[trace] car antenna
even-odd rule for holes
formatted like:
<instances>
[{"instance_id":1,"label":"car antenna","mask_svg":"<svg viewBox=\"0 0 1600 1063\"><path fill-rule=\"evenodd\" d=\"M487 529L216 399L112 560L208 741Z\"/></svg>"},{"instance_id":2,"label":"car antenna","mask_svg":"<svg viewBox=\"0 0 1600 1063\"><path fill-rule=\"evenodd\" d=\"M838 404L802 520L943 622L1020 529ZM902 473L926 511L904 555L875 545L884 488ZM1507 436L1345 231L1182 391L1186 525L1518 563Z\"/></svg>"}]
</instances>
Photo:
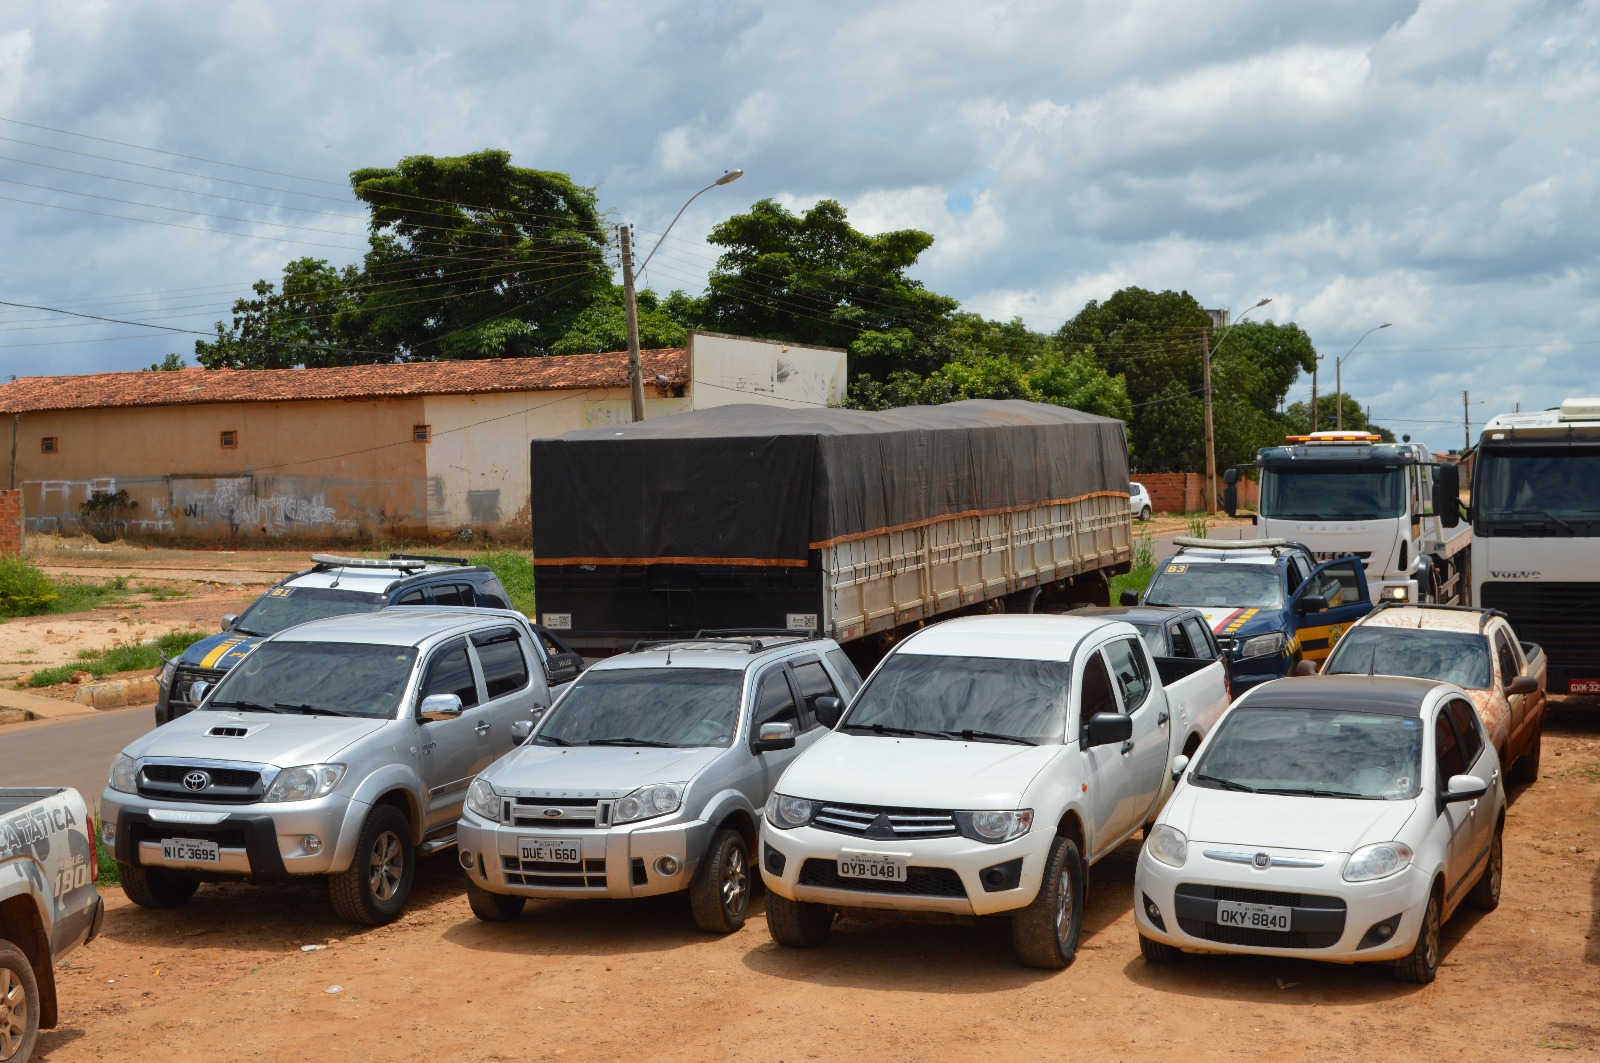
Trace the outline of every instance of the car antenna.
<instances>
[{"instance_id":1,"label":"car antenna","mask_svg":"<svg viewBox=\"0 0 1600 1063\"><path fill-rule=\"evenodd\" d=\"M342 578L345 566L340 566L335 577L329 586L332 589L337 588Z\"/></svg>"}]
</instances>

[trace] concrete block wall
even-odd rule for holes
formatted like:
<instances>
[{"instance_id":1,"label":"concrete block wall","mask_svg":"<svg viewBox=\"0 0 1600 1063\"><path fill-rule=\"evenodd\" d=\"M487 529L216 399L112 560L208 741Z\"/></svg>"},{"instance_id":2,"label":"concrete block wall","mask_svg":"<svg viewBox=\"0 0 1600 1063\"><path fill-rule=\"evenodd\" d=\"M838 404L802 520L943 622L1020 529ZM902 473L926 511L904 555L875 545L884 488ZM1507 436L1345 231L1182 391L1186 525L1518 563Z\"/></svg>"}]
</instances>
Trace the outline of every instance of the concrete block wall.
<instances>
[{"instance_id":1,"label":"concrete block wall","mask_svg":"<svg viewBox=\"0 0 1600 1063\"><path fill-rule=\"evenodd\" d=\"M23 547L23 516L21 491L17 490L0 490L0 555L12 555L21 554Z\"/></svg>"},{"instance_id":2,"label":"concrete block wall","mask_svg":"<svg viewBox=\"0 0 1600 1063\"><path fill-rule=\"evenodd\" d=\"M1132 473L1130 480L1144 485L1152 500L1152 508L1157 513L1180 514L1198 511L1204 509L1204 475L1196 473ZM1259 485L1256 481L1242 480L1237 484L1239 503L1242 508L1255 508L1259 498ZM1220 507L1223 485L1219 476L1217 487L1217 496Z\"/></svg>"}]
</instances>

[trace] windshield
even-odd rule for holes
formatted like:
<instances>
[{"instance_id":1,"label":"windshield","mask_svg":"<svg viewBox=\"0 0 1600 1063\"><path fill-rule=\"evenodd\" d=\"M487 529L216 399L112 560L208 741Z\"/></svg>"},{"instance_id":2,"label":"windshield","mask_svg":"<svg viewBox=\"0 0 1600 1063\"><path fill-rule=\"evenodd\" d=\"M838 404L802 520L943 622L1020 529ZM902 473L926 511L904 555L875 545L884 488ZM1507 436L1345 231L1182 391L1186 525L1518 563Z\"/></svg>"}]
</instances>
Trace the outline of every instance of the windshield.
<instances>
[{"instance_id":1,"label":"windshield","mask_svg":"<svg viewBox=\"0 0 1600 1063\"><path fill-rule=\"evenodd\" d=\"M1359 626L1346 632L1322 670L1324 674L1371 674L1415 677L1449 682L1470 689L1490 688L1490 657L1486 637L1472 633L1433 631L1374 626Z\"/></svg>"},{"instance_id":2,"label":"windshield","mask_svg":"<svg viewBox=\"0 0 1600 1063\"><path fill-rule=\"evenodd\" d=\"M929 655L902 653L890 656L858 694L840 729L863 733L921 733L929 737L961 737L970 730L976 738L1014 738L1035 744L1062 742L1070 666L1064 662Z\"/></svg>"},{"instance_id":3,"label":"windshield","mask_svg":"<svg viewBox=\"0 0 1600 1063\"><path fill-rule=\"evenodd\" d=\"M1287 467L1269 466L1262 469L1259 512L1262 517L1301 520L1369 520L1400 517L1406 513L1406 484L1401 465L1343 465L1319 463Z\"/></svg>"},{"instance_id":4,"label":"windshield","mask_svg":"<svg viewBox=\"0 0 1600 1063\"><path fill-rule=\"evenodd\" d=\"M241 709L395 719L417 654L413 647L342 643L270 642L256 647L219 682L218 689L205 707L211 710Z\"/></svg>"},{"instance_id":5,"label":"windshield","mask_svg":"<svg viewBox=\"0 0 1600 1063\"><path fill-rule=\"evenodd\" d=\"M1203 563L1170 561L1162 565L1149 587L1144 604L1168 606L1280 608L1284 598L1276 565L1256 564Z\"/></svg>"},{"instance_id":6,"label":"windshield","mask_svg":"<svg viewBox=\"0 0 1600 1063\"><path fill-rule=\"evenodd\" d=\"M1492 527L1497 522L1515 522L1518 526L1533 525L1542 534L1595 534L1595 530L1584 526L1600 520L1600 448L1584 447L1557 448L1528 446L1509 450L1482 450L1473 485L1474 523L1489 525L1483 530L1490 534L1505 534L1508 529Z\"/></svg>"},{"instance_id":7,"label":"windshield","mask_svg":"<svg viewBox=\"0 0 1600 1063\"><path fill-rule=\"evenodd\" d=\"M1367 799L1414 798L1420 787L1421 728L1418 719L1363 711L1269 707L1257 708L1245 704L1226 714L1191 775L1191 782L1203 787Z\"/></svg>"},{"instance_id":8,"label":"windshield","mask_svg":"<svg viewBox=\"0 0 1600 1063\"><path fill-rule=\"evenodd\" d=\"M270 635L292 626L327 617L378 611L383 605L383 597L375 593L322 588L294 587L275 587L254 603L240 616L233 629L242 634L260 636Z\"/></svg>"},{"instance_id":9,"label":"windshield","mask_svg":"<svg viewBox=\"0 0 1600 1063\"><path fill-rule=\"evenodd\" d=\"M534 741L547 745L633 744L684 747L729 746L737 729L743 670L675 667L588 671L581 675L548 714Z\"/></svg>"}]
</instances>

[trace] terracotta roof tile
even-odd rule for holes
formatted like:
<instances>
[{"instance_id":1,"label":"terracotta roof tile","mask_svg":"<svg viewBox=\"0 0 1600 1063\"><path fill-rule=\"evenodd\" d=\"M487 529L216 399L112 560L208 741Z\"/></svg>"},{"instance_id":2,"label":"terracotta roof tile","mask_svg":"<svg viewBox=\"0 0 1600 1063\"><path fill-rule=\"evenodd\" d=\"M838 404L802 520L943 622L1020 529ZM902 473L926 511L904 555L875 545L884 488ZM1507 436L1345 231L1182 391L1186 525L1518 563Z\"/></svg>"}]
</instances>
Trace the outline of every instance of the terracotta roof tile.
<instances>
[{"instance_id":1,"label":"terracotta roof tile","mask_svg":"<svg viewBox=\"0 0 1600 1063\"><path fill-rule=\"evenodd\" d=\"M57 410L330 399L361 399L415 396L627 387L627 352L595 354L279 370L191 370L186 372L140 371L80 375L23 377L0 386L0 414ZM675 386L687 384L689 369L686 348L642 351L641 357L645 381L652 384L658 375L667 375Z\"/></svg>"}]
</instances>

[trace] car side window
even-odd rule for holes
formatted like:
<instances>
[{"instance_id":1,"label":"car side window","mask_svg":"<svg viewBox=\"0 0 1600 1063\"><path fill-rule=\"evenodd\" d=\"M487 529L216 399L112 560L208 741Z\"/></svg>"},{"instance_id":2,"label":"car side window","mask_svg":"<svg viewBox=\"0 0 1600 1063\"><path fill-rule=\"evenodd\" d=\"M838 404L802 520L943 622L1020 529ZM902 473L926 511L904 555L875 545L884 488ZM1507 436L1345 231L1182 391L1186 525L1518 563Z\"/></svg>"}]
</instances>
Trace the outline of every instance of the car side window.
<instances>
[{"instance_id":1,"label":"car side window","mask_svg":"<svg viewBox=\"0 0 1600 1063\"><path fill-rule=\"evenodd\" d=\"M1290 556L1286 568L1287 593L1293 595L1305 579L1306 573L1303 560L1297 556Z\"/></svg>"},{"instance_id":2,"label":"car side window","mask_svg":"<svg viewBox=\"0 0 1600 1063\"><path fill-rule=\"evenodd\" d=\"M1105 650L1105 655L1117 680L1126 712L1131 714L1139 709L1147 698L1150 688L1150 678L1141 644L1136 639L1120 639L1109 644Z\"/></svg>"},{"instance_id":3,"label":"car side window","mask_svg":"<svg viewBox=\"0 0 1600 1063\"><path fill-rule=\"evenodd\" d=\"M486 697L491 700L525 689L530 682L530 673L520 637L514 629L502 628L474 634L471 639L476 649L484 681Z\"/></svg>"},{"instance_id":4,"label":"car side window","mask_svg":"<svg viewBox=\"0 0 1600 1063\"><path fill-rule=\"evenodd\" d=\"M807 727L815 723L814 707L816 699L823 696L838 697L838 692L819 660L798 662L790 667L804 705Z\"/></svg>"},{"instance_id":5,"label":"car side window","mask_svg":"<svg viewBox=\"0 0 1600 1063\"><path fill-rule=\"evenodd\" d=\"M754 703L751 732L754 736L764 723L791 723L797 732L802 730L800 715L784 668L780 667L769 671L760 681Z\"/></svg>"},{"instance_id":6,"label":"car side window","mask_svg":"<svg viewBox=\"0 0 1600 1063\"><path fill-rule=\"evenodd\" d=\"M445 584L432 586L431 591L433 604L441 606L474 606L476 601L473 589L470 584Z\"/></svg>"},{"instance_id":7,"label":"car side window","mask_svg":"<svg viewBox=\"0 0 1600 1063\"><path fill-rule=\"evenodd\" d=\"M1083 670L1081 706L1081 718L1084 724L1096 714L1106 712L1116 713L1120 711L1108 672L1101 654L1096 652L1090 655Z\"/></svg>"},{"instance_id":8,"label":"car side window","mask_svg":"<svg viewBox=\"0 0 1600 1063\"><path fill-rule=\"evenodd\" d=\"M1504 631L1497 631L1495 637L1495 648L1500 670L1502 686L1507 685L1520 674L1520 669L1513 649Z\"/></svg>"},{"instance_id":9,"label":"car side window","mask_svg":"<svg viewBox=\"0 0 1600 1063\"><path fill-rule=\"evenodd\" d=\"M420 588L409 592L397 599L393 604L405 606L419 606L427 604L425 591Z\"/></svg>"},{"instance_id":10,"label":"car side window","mask_svg":"<svg viewBox=\"0 0 1600 1063\"><path fill-rule=\"evenodd\" d=\"M861 686L861 679L854 665L842 649L834 649L826 652L825 656L839 678L843 688L841 692L843 698L849 700Z\"/></svg>"},{"instance_id":11,"label":"car side window","mask_svg":"<svg viewBox=\"0 0 1600 1063\"><path fill-rule=\"evenodd\" d=\"M1214 659L1220 655L1212 636L1201 620L1191 617L1182 621L1182 626L1187 635L1195 657L1203 659Z\"/></svg>"},{"instance_id":12,"label":"car side window","mask_svg":"<svg viewBox=\"0 0 1600 1063\"><path fill-rule=\"evenodd\" d=\"M1469 768L1475 763L1485 747L1485 743L1477 714L1471 705L1464 701L1457 699L1450 702L1447 709L1461 744L1461 760Z\"/></svg>"},{"instance_id":13,"label":"car side window","mask_svg":"<svg viewBox=\"0 0 1600 1063\"><path fill-rule=\"evenodd\" d=\"M1182 658L1193 658L1199 656L1191 645L1188 635L1180 621L1168 625L1168 634L1172 651L1172 656Z\"/></svg>"},{"instance_id":14,"label":"car side window","mask_svg":"<svg viewBox=\"0 0 1600 1063\"><path fill-rule=\"evenodd\" d=\"M422 694L423 698L437 694L455 694L460 698L463 709L478 705L477 688L466 646L465 640L457 640L437 652L430 663Z\"/></svg>"},{"instance_id":15,"label":"car side window","mask_svg":"<svg viewBox=\"0 0 1600 1063\"><path fill-rule=\"evenodd\" d=\"M508 595L502 583L496 577L492 577L478 585L478 591L484 599L487 606L492 608L511 609Z\"/></svg>"},{"instance_id":16,"label":"car side window","mask_svg":"<svg viewBox=\"0 0 1600 1063\"><path fill-rule=\"evenodd\" d=\"M1365 600L1360 579L1354 567L1361 563L1355 559L1332 564L1324 568L1313 577L1317 582L1318 589L1311 592L1327 598L1330 608L1352 605Z\"/></svg>"},{"instance_id":17,"label":"car side window","mask_svg":"<svg viewBox=\"0 0 1600 1063\"><path fill-rule=\"evenodd\" d=\"M1442 792L1451 777L1465 772L1465 764L1461 748L1447 711L1441 710L1436 717L1435 728L1435 748L1437 783Z\"/></svg>"}]
</instances>

